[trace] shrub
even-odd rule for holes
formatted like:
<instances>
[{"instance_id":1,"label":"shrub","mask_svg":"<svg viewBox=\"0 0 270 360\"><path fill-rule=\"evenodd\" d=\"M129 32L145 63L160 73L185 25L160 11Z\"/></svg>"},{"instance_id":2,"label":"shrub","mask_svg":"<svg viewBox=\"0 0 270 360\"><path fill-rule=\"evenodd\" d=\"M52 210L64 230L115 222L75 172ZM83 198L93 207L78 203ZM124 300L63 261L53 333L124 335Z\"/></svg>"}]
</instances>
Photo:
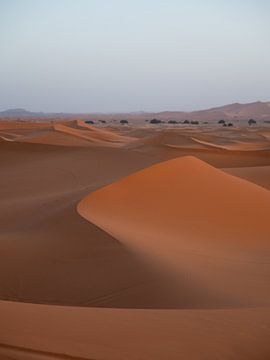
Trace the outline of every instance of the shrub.
<instances>
[{"instance_id":1,"label":"shrub","mask_svg":"<svg viewBox=\"0 0 270 360\"><path fill-rule=\"evenodd\" d=\"M256 120L252 119L249 119L248 122L249 126L254 125L252 124L256 124Z\"/></svg>"},{"instance_id":2,"label":"shrub","mask_svg":"<svg viewBox=\"0 0 270 360\"><path fill-rule=\"evenodd\" d=\"M161 122L162 121L157 119L153 119L149 122L152 124L160 124Z\"/></svg>"}]
</instances>

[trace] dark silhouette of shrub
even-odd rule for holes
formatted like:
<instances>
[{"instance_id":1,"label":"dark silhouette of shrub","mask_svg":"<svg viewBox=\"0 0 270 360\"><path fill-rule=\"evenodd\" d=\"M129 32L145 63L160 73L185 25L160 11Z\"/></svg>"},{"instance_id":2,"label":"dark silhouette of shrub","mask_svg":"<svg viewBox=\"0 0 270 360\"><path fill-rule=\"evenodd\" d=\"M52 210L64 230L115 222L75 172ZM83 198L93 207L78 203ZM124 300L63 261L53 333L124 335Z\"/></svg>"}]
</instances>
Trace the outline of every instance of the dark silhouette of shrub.
<instances>
[{"instance_id":1,"label":"dark silhouette of shrub","mask_svg":"<svg viewBox=\"0 0 270 360\"><path fill-rule=\"evenodd\" d=\"M190 121L188 120L184 120L183 124L190 124Z\"/></svg>"},{"instance_id":2,"label":"dark silhouette of shrub","mask_svg":"<svg viewBox=\"0 0 270 360\"><path fill-rule=\"evenodd\" d=\"M149 122L152 124L160 124L161 122L162 121L157 119L153 119Z\"/></svg>"},{"instance_id":3,"label":"dark silhouette of shrub","mask_svg":"<svg viewBox=\"0 0 270 360\"><path fill-rule=\"evenodd\" d=\"M121 120L120 123L123 124L128 124L128 121L126 120Z\"/></svg>"},{"instance_id":4,"label":"dark silhouette of shrub","mask_svg":"<svg viewBox=\"0 0 270 360\"><path fill-rule=\"evenodd\" d=\"M222 119L217 122L220 124L225 124L225 120Z\"/></svg>"},{"instance_id":5,"label":"dark silhouette of shrub","mask_svg":"<svg viewBox=\"0 0 270 360\"><path fill-rule=\"evenodd\" d=\"M228 123L228 127L232 127L233 125L233 123Z\"/></svg>"},{"instance_id":6,"label":"dark silhouette of shrub","mask_svg":"<svg viewBox=\"0 0 270 360\"><path fill-rule=\"evenodd\" d=\"M93 124L95 123L91 120L86 120L85 123L89 124Z\"/></svg>"},{"instance_id":7,"label":"dark silhouette of shrub","mask_svg":"<svg viewBox=\"0 0 270 360\"><path fill-rule=\"evenodd\" d=\"M177 124L177 121L173 120L169 120L168 123L171 124Z\"/></svg>"},{"instance_id":8,"label":"dark silhouette of shrub","mask_svg":"<svg viewBox=\"0 0 270 360\"><path fill-rule=\"evenodd\" d=\"M254 124L256 124L256 120L255 120L251 118L251 119L248 120L249 127L250 126Z\"/></svg>"}]
</instances>

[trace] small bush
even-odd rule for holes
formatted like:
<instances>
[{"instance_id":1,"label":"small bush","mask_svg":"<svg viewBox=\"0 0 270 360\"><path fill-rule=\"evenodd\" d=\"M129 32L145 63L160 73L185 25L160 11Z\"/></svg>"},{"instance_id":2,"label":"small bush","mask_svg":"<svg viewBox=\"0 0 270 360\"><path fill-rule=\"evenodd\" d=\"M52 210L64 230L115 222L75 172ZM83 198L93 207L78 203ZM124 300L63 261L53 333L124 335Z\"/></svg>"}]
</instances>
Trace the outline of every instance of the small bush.
<instances>
[{"instance_id":1,"label":"small bush","mask_svg":"<svg viewBox=\"0 0 270 360\"><path fill-rule=\"evenodd\" d=\"M249 126L254 125L252 124L256 124L256 120L252 119L249 119L248 122Z\"/></svg>"},{"instance_id":2,"label":"small bush","mask_svg":"<svg viewBox=\"0 0 270 360\"><path fill-rule=\"evenodd\" d=\"M162 121L157 119L153 119L149 122L152 124L160 124L161 122Z\"/></svg>"}]
</instances>

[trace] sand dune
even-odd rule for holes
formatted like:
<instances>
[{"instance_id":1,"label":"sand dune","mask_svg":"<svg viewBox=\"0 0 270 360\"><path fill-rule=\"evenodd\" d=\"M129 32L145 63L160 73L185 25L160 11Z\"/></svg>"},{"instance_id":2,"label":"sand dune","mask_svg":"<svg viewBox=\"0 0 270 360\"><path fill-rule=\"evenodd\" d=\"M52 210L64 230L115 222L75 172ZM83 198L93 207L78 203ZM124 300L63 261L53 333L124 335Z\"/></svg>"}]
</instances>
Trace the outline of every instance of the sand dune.
<instances>
[{"instance_id":1,"label":"sand dune","mask_svg":"<svg viewBox=\"0 0 270 360\"><path fill-rule=\"evenodd\" d=\"M270 150L257 150L255 145L268 143L267 129L248 129L192 128L178 129L111 127L93 127L79 120L67 121L62 120L55 123L4 122L0 127L0 164L3 175L0 179L0 299L0 358L17 360L50 359L143 359L222 359L249 360L268 359L270 355L269 337L270 333L269 258L270 252L269 233L270 196L269 187ZM196 142L193 138L219 145L238 144L238 150L220 148Z\"/></svg>"},{"instance_id":2,"label":"sand dune","mask_svg":"<svg viewBox=\"0 0 270 360\"><path fill-rule=\"evenodd\" d=\"M83 120L61 121L40 123L15 122L14 127L8 122L3 122L0 136L3 140L29 143L79 147L97 147L124 148L143 153L160 161L186 155L192 155L217 167L263 166L270 165L269 139L267 137L267 129L258 127L253 129L238 128L224 129L215 127L199 128L195 127L171 128L155 128L143 127L136 129L118 126L102 128L86 124Z\"/></svg>"},{"instance_id":3,"label":"sand dune","mask_svg":"<svg viewBox=\"0 0 270 360\"><path fill-rule=\"evenodd\" d=\"M71 147L77 146L82 147L89 146L91 145L88 140L81 137L76 137L71 134L59 132L54 129L50 129L50 130L41 131L28 134L29 135L22 136L16 140L19 142L38 144L43 144L61 146L73 146Z\"/></svg>"},{"instance_id":4,"label":"sand dune","mask_svg":"<svg viewBox=\"0 0 270 360\"><path fill-rule=\"evenodd\" d=\"M57 131L63 132L70 135L78 137L82 139L85 139L96 145L114 147L121 147L127 143L135 141L135 139L126 137L113 133L113 132L95 128L88 125L83 122L78 122L78 128L72 128L68 126L60 124L54 125L54 129ZM79 130L81 126L84 130Z\"/></svg>"},{"instance_id":5,"label":"sand dune","mask_svg":"<svg viewBox=\"0 0 270 360\"><path fill-rule=\"evenodd\" d=\"M249 229L242 229L243 233L242 238L238 237L243 220L237 215L248 216L245 221L258 224L262 231L260 235L261 243L269 243L268 235L269 227L267 221L267 210L270 210L269 203L269 193L261 188L226 174L193 157L184 157L160 163L91 194L79 204L78 211L86 217L95 218L101 212L102 216L108 216L108 222L119 221L119 225L126 223L121 221L122 211L129 210L123 219L135 222L134 226L145 218L145 223L152 225L158 218L163 219L158 226L173 227L177 226L175 218L184 223L178 223L179 229L185 229L188 225L183 226L187 221L205 222L201 217L209 216L219 222L209 226L214 235L214 226L219 230L224 221L223 212L226 212L226 221L237 226L237 235L227 241L232 242L237 241L240 245L243 240L245 246L252 243L252 233L248 234ZM231 206L230 202L226 201L226 197L236 193L239 200L237 206ZM209 210L214 209L218 204L221 208L221 214L211 214ZM109 206L104 207L104 198L112 206L113 211L111 214ZM254 210L246 208L249 203L254 204ZM261 213L256 216L257 208L261 208ZM146 209L137 213L138 208ZM210 239L207 232L205 238ZM145 194L144 198L139 194ZM167 226L165 222L169 222L169 226ZM134 206L128 207L129 203ZM209 198L207 205L206 199Z\"/></svg>"},{"instance_id":6,"label":"sand dune","mask_svg":"<svg viewBox=\"0 0 270 360\"><path fill-rule=\"evenodd\" d=\"M13 143L3 142L0 155L1 166L5 169L6 177L1 180L1 249L5 255L0 264L0 292L1 298L33 302L92 306L147 307L154 305L149 294L155 294L154 300L159 307L176 306L178 300L164 298L162 281L156 283L157 272L124 248L119 242L85 221L76 212L77 202L90 191L153 162L143 155L116 149L91 149L90 153L86 147L78 149L37 144Z\"/></svg>"},{"instance_id":7,"label":"sand dune","mask_svg":"<svg viewBox=\"0 0 270 360\"><path fill-rule=\"evenodd\" d=\"M22 360L45 359L92 359L147 360L151 359L160 360L168 359L177 360L184 358L191 360L214 359L254 360L263 359L268 359L270 353L269 340L269 334L270 314L269 309L260 309L196 310L135 310L79 308L0 302L0 316L5 326L0 328L0 339L10 346L0 346L0 354L4 359L9 358Z\"/></svg>"},{"instance_id":8,"label":"sand dune","mask_svg":"<svg viewBox=\"0 0 270 360\"><path fill-rule=\"evenodd\" d=\"M269 142L260 142L256 143L252 142L253 143L248 142L244 142L239 140L237 141L232 141L230 144L226 145L217 144L210 142L204 141L193 137L192 139L196 142L205 145L227 150L239 150L244 151L269 150L270 148Z\"/></svg>"},{"instance_id":9,"label":"sand dune","mask_svg":"<svg viewBox=\"0 0 270 360\"><path fill-rule=\"evenodd\" d=\"M270 227L268 218L270 211L270 193L262 188L240 179L228 175L192 157L185 157L168 161L151 167L93 193L80 202L78 210L81 215L130 247L168 268L178 269L196 279L208 289L220 294L235 305L248 303L269 305L267 281L252 274L252 269L260 268L260 263L269 261L269 239ZM264 272L269 275L270 267L265 265ZM239 288L244 281L247 285ZM234 272L238 267L238 273Z\"/></svg>"},{"instance_id":10,"label":"sand dune","mask_svg":"<svg viewBox=\"0 0 270 360\"><path fill-rule=\"evenodd\" d=\"M38 127L33 124L33 126L27 126L23 127L23 124L19 124L19 130L17 125L9 132L6 131L7 125L3 127L4 131L0 129L0 137L8 141L15 141L31 143L36 143L52 145L73 146L91 146L116 147L122 147L137 140L136 139L120 135L114 132L89 126L82 121L68 121L70 122L58 123L51 125L49 124Z\"/></svg>"},{"instance_id":11,"label":"sand dune","mask_svg":"<svg viewBox=\"0 0 270 360\"><path fill-rule=\"evenodd\" d=\"M34 130L47 129L51 126L51 122L44 122L24 121L20 121L10 120L4 121L6 120L1 120L0 123L0 130L11 130L15 132L24 131Z\"/></svg>"},{"instance_id":12,"label":"sand dune","mask_svg":"<svg viewBox=\"0 0 270 360\"><path fill-rule=\"evenodd\" d=\"M225 168L224 171L235 176L245 179L263 187L269 190L270 190L270 166L257 166L253 167L233 168Z\"/></svg>"},{"instance_id":13,"label":"sand dune","mask_svg":"<svg viewBox=\"0 0 270 360\"><path fill-rule=\"evenodd\" d=\"M252 132L245 129L224 130L211 128L206 130L198 129L155 129L144 128L133 133L140 138L129 146L129 148L162 160L172 159L181 156L192 155L216 167L223 167L264 166L270 164L270 151L269 149L270 143L262 136L261 131Z\"/></svg>"}]
</instances>

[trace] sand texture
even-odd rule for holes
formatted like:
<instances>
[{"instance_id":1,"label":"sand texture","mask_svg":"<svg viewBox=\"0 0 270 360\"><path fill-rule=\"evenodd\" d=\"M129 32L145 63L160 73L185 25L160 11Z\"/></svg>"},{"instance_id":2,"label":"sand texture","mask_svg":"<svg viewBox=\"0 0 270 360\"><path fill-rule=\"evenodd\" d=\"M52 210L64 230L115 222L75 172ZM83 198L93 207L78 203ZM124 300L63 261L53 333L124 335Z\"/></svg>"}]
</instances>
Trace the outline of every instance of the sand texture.
<instances>
[{"instance_id":1,"label":"sand texture","mask_svg":"<svg viewBox=\"0 0 270 360\"><path fill-rule=\"evenodd\" d=\"M267 126L223 128L218 125L169 127L105 125L94 126L81 120L60 121L0 121L0 193L0 359L27 360L39 359L172 360L268 360L270 356L270 134ZM225 109L228 113L242 110L236 106L232 109Z\"/></svg>"}]
</instances>

